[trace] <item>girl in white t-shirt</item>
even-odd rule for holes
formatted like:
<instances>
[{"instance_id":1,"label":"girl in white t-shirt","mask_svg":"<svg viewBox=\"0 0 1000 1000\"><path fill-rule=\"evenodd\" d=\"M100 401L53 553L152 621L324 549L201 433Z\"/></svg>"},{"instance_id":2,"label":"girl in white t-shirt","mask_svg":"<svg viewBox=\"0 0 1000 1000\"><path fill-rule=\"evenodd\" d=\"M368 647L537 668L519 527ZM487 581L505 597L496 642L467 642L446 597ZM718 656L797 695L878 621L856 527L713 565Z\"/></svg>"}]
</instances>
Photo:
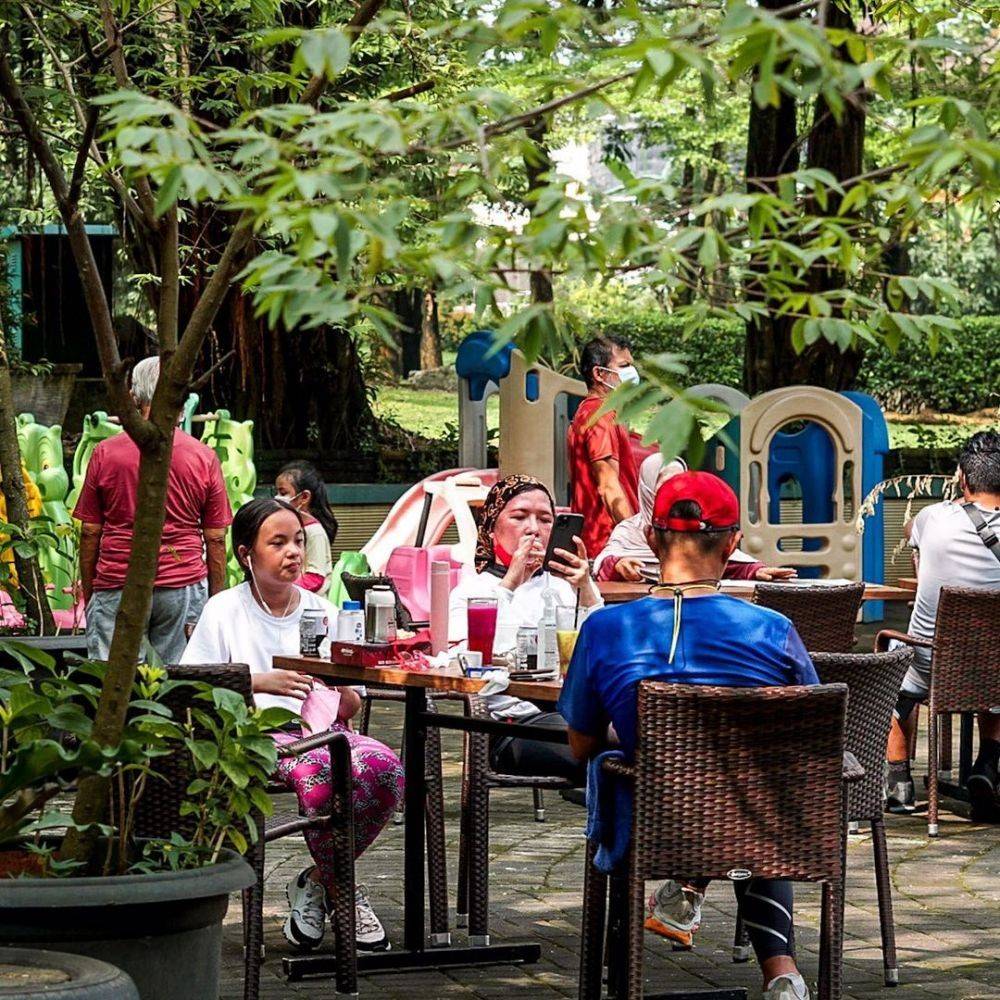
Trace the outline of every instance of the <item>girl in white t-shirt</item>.
<instances>
[{"instance_id":1,"label":"girl in white t-shirt","mask_svg":"<svg viewBox=\"0 0 1000 1000\"><path fill-rule=\"evenodd\" d=\"M247 663L251 670L254 699L259 707L281 706L297 713L315 681L310 675L272 667L273 656L299 654L299 621L305 609L321 609L334 619L337 610L324 599L295 585L303 571L304 533L301 515L289 504L279 499L256 499L239 509L232 523L232 546L247 575L245 582L208 600L181 661L185 663ZM360 707L360 696L350 687L340 687L339 717L333 728L347 733L351 747L354 783L353 794L356 857L372 843L402 800L403 768L397 756L382 743L351 731L347 723ZM333 844L327 831L313 828L304 834L315 865L292 878L286 890L291 910L283 928L286 938L297 947L314 948L324 936L329 894L334 885ZM330 752L324 747L279 762L276 776L296 792L303 815L327 815L331 796ZM388 948L388 937L360 887L356 899L358 948L377 951ZM276 733L276 742L289 742L303 733Z\"/></svg>"}]
</instances>

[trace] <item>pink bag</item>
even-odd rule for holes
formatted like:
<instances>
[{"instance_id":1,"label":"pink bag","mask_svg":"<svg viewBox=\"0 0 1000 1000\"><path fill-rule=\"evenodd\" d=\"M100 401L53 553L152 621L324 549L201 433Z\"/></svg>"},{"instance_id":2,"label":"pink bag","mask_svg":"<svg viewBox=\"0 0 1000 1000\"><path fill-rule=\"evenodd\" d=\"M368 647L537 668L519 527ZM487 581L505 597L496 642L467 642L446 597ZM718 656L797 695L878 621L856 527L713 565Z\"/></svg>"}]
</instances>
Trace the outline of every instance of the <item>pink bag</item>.
<instances>
[{"instance_id":1,"label":"pink bag","mask_svg":"<svg viewBox=\"0 0 1000 1000\"><path fill-rule=\"evenodd\" d=\"M301 715L304 729L308 729L313 734L325 732L333 728L338 719L338 715L341 698L340 692L335 688L329 687L321 681L315 681L302 706Z\"/></svg>"}]
</instances>

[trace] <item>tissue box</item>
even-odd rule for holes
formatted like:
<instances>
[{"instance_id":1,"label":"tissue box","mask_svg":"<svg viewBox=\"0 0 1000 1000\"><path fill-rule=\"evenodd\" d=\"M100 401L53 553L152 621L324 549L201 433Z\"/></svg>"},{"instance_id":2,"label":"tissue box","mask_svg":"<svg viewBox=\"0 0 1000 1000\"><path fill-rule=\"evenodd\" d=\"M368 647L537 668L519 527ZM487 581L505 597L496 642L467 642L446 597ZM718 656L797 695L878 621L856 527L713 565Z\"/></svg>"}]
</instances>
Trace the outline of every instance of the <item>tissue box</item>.
<instances>
[{"instance_id":1,"label":"tissue box","mask_svg":"<svg viewBox=\"0 0 1000 1000\"><path fill-rule=\"evenodd\" d=\"M331 643L330 658L333 663L360 666L366 668L373 668L397 665L400 653L406 651L417 651L429 653L430 649L429 635L424 631L410 638L400 639L393 643L378 644L374 643L354 643L335 641Z\"/></svg>"}]
</instances>

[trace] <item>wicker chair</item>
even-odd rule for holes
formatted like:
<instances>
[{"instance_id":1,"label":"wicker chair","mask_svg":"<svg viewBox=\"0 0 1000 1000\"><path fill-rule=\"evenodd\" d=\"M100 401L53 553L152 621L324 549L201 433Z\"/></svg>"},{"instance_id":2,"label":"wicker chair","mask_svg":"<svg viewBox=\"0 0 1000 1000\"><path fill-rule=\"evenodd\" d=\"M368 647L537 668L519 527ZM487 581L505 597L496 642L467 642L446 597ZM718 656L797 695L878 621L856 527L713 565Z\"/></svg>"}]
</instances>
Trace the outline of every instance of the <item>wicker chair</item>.
<instances>
[{"instance_id":1,"label":"wicker chair","mask_svg":"<svg viewBox=\"0 0 1000 1000\"><path fill-rule=\"evenodd\" d=\"M489 797L492 790L499 788L532 788L535 797L534 802L536 820L544 820L544 809L541 798L541 789L563 790L575 787L573 783L560 777L510 775L493 770L490 763L490 739L486 734L470 733L465 736L461 805L456 923L460 927L468 926L469 940L474 945L489 944ZM488 719L489 714L484 701L477 694L466 697L466 710L469 716Z\"/></svg>"},{"instance_id":2,"label":"wicker chair","mask_svg":"<svg viewBox=\"0 0 1000 1000\"><path fill-rule=\"evenodd\" d=\"M818 1000L837 1000L841 997L845 836L844 752L847 690L844 685L736 689L642 681L638 697L638 746L633 766L612 761L608 769L634 782L632 836L626 871L612 877L612 929L621 926L621 937L610 945L609 991L619 998L642 998L643 919L646 880L697 877L724 879L736 869L749 870L754 876L823 883ZM579 997L583 1000L600 998L608 879L593 866L594 845L589 844L585 871Z\"/></svg>"},{"instance_id":3,"label":"wicker chair","mask_svg":"<svg viewBox=\"0 0 1000 1000\"><path fill-rule=\"evenodd\" d=\"M260 992L260 967L264 957L263 926L264 853L266 843L313 828L328 826L336 842L334 854L338 891L332 900L335 937L336 993L355 996L358 990L356 957L354 851L351 754L345 735L331 732L314 735L278 748L279 758L291 756L322 746L329 746L334 793L329 816L310 819L299 815L270 816L265 823L258 817L258 827L263 833L247 857L256 873L256 884L243 892L243 924L245 963L244 1000L257 1000ZM167 837L173 832L190 832L194 820L179 814L192 774L186 755L173 755L156 760L156 770L165 780L150 780L138 806L135 822L136 836ZM249 703L252 697L249 668L240 664L168 666L171 680L198 681L240 693ZM162 700L178 718L190 705L190 690L180 686ZM289 790L283 785L272 785L268 791L284 793Z\"/></svg>"},{"instance_id":4,"label":"wicker chair","mask_svg":"<svg viewBox=\"0 0 1000 1000\"><path fill-rule=\"evenodd\" d=\"M884 630L876 637L876 649L884 649L892 639L899 640L909 645L931 649L931 682L929 699L928 836L938 836L938 782L941 757L941 718L954 714L984 712L1000 704L1000 590L943 587L940 593L933 641L890 630Z\"/></svg>"},{"instance_id":5,"label":"wicker chair","mask_svg":"<svg viewBox=\"0 0 1000 1000\"><path fill-rule=\"evenodd\" d=\"M817 654L812 658L821 682L827 684L846 684L849 691L847 718L847 747L866 773L864 779L848 787L847 819L852 823L868 822L871 828L875 875L878 899L885 985L892 986L899 982L884 815L884 768L885 748L899 687L912 659L912 651L902 648L888 653L866 654ZM733 956L736 962L749 959L749 942L739 919Z\"/></svg>"},{"instance_id":6,"label":"wicker chair","mask_svg":"<svg viewBox=\"0 0 1000 1000\"><path fill-rule=\"evenodd\" d=\"M780 612L792 621L807 650L815 652L847 653L855 647L855 628L864 593L864 583L854 583L841 586L792 586L779 584L757 584L754 590L753 602Z\"/></svg>"}]
</instances>

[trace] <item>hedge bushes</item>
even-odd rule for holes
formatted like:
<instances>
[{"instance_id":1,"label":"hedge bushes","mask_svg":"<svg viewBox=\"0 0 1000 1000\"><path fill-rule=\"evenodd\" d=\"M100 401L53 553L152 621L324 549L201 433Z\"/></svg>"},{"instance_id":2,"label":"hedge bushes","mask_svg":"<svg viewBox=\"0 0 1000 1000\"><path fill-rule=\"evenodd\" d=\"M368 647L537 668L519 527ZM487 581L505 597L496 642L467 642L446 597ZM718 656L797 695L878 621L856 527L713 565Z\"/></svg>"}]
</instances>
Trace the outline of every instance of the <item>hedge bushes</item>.
<instances>
[{"instance_id":1,"label":"hedge bushes","mask_svg":"<svg viewBox=\"0 0 1000 1000\"><path fill-rule=\"evenodd\" d=\"M945 344L934 358L924 347L906 344L895 354L870 352L863 369L859 388L872 394L887 408L905 412L914 412L925 406L944 412L965 413L987 408L1000 409L1000 316L978 316L963 318L961 330L956 332L954 344Z\"/></svg>"},{"instance_id":2,"label":"hedge bushes","mask_svg":"<svg viewBox=\"0 0 1000 1000\"><path fill-rule=\"evenodd\" d=\"M905 344L894 356L886 350L868 350L858 388L874 395L885 408L909 413L927 407L944 412L966 413L981 409L1000 407L1000 316L965 318L953 344L946 345L933 357L924 345ZM592 313L582 318L583 339L601 333L622 335L631 340L639 355L667 351L686 354L689 371L686 384L717 382L738 387L742 381L744 327L739 324L713 319L686 340L682 336L683 324L677 317L652 309L627 310L616 307L613 311Z\"/></svg>"}]
</instances>

